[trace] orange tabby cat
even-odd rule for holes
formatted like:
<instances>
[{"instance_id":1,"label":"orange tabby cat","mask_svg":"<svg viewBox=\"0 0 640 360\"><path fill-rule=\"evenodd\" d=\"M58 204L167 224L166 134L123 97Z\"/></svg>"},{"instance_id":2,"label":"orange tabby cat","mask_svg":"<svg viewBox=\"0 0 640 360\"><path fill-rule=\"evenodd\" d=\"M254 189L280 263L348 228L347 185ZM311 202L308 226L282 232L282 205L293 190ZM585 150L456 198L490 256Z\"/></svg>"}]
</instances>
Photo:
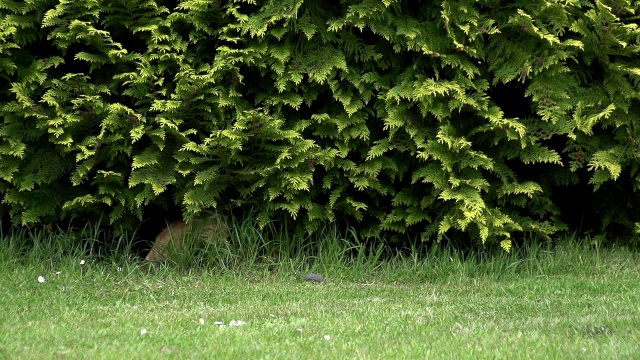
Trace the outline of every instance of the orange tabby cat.
<instances>
[{"instance_id":1,"label":"orange tabby cat","mask_svg":"<svg viewBox=\"0 0 640 360\"><path fill-rule=\"evenodd\" d=\"M177 250L183 246L186 240L192 240L198 245L213 241L219 241L227 239L229 235L229 230L222 220L215 218L193 220L189 224L182 220L171 223L157 235L152 248L145 258L145 260L152 261L165 261Z\"/></svg>"}]
</instances>

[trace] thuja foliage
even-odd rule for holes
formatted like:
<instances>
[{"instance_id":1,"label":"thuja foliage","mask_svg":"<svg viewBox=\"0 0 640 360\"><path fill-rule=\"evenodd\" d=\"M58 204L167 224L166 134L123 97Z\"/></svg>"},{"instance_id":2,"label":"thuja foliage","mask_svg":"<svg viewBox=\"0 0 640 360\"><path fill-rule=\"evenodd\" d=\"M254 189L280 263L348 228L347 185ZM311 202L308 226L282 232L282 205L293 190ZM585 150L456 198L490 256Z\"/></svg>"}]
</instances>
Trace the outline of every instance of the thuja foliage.
<instances>
[{"instance_id":1,"label":"thuja foliage","mask_svg":"<svg viewBox=\"0 0 640 360\"><path fill-rule=\"evenodd\" d=\"M14 221L27 224L86 214L107 213L112 223L124 223L141 218L146 204L178 203L188 218L213 209L252 208L264 223L286 212L309 232L330 221L348 221L368 237L388 233L414 233L429 241L460 233L481 242L499 241L506 250L514 233L531 232L547 238L565 227L552 195L583 181L596 190L628 194L602 210L602 230L615 221L632 230L640 221L634 211L619 211L637 202L640 143L640 71L638 15L640 3L631 0L499 1L424 1L364 0L357 1L147 0L0 0L0 191Z\"/></svg>"}]
</instances>

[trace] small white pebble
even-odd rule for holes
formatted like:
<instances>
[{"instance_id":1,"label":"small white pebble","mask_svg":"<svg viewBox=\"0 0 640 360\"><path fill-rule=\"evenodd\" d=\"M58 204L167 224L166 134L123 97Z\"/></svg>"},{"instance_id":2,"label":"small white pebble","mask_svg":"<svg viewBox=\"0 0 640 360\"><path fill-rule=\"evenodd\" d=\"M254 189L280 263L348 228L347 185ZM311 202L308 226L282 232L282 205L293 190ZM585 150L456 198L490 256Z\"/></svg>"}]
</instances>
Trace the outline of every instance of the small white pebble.
<instances>
[{"instance_id":1,"label":"small white pebble","mask_svg":"<svg viewBox=\"0 0 640 360\"><path fill-rule=\"evenodd\" d=\"M329 335L324 335L324 339L326 340L330 340L331 338L331 336Z\"/></svg>"},{"instance_id":2,"label":"small white pebble","mask_svg":"<svg viewBox=\"0 0 640 360\"><path fill-rule=\"evenodd\" d=\"M84 265L85 264L85 260L84 259L80 261L80 265Z\"/></svg>"},{"instance_id":3,"label":"small white pebble","mask_svg":"<svg viewBox=\"0 0 640 360\"><path fill-rule=\"evenodd\" d=\"M201 325L205 325L205 320L202 318L199 319L199 324Z\"/></svg>"},{"instance_id":4,"label":"small white pebble","mask_svg":"<svg viewBox=\"0 0 640 360\"><path fill-rule=\"evenodd\" d=\"M37 281L40 283L44 283L45 281L45 280L44 276L38 276Z\"/></svg>"},{"instance_id":5,"label":"small white pebble","mask_svg":"<svg viewBox=\"0 0 640 360\"><path fill-rule=\"evenodd\" d=\"M140 330L140 335L144 335L147 334L147 330L148 329L144 328Z\"/></svg>"},{"instance_id":6,"label":"small white pebble","mask_svg":"<svg viewBox=\"0 0 640 360\"><path fill-rule=\"evenodd\" d=\"M231 320L229 324L229 326L242 326L246 325L246 322L242 320Z\"/></svg>"}]
</instances>

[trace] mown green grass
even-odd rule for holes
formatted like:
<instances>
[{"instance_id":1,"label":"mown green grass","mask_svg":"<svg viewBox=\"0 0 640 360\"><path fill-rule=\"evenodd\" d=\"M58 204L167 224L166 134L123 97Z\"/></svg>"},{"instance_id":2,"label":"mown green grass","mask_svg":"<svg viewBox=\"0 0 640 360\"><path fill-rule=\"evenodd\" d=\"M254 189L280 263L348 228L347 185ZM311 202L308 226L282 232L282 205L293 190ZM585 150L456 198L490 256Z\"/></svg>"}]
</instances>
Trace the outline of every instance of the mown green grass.
<instances>
[{"instance_id":1,"label":"mown green grass","mask_svg":"<svg viewBox=\"0 0 640 360\"><path fill-rule=\"evenodd\" d=\"M458 253L443 250L399 255L383 261L372 251L367 258L354 256L347 241L326 247L324 255L308 259L289 259L270 253L270 260L242 262L235 256L234 267L186 268L159 265L151 267L126 257L87 258L80 252L71 252L54 260L29 252L19 252L5 242L0 254L0 358L99 358L112 359L135 358L292 358L296 359L401 358L502 359L546 358L640 359L640 264L636 254L622 248L606 249L570 242L554 248L537 245L526 252L474 254L463 259ZM292 275L293 271L313 269L328 277L325 284L309 284ZM233 319L245 321L244 326L228 326ZM42 245L38 253L52 255ZM38 282L38 275L46 278L44 283Z\"/></svg>"}]
</instances>

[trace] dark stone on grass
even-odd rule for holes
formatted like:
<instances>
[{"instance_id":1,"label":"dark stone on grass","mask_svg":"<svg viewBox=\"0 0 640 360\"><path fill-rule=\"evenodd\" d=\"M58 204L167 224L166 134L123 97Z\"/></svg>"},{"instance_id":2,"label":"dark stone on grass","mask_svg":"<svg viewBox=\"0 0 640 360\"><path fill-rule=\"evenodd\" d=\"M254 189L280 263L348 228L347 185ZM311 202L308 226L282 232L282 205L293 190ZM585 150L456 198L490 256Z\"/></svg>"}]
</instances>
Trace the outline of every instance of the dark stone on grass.
<instances>
[{"instance_id":1,"label":"dark stone on grass","mask_svg":"<svg viewBox=\"0 0 640 360\"><path fill-rule=\"evenodd\" d=\"M295 275L303 277L305 281L310 282L314 282L321 283L325 282L325 281L324 277L318 274L312 273L310 273L306 275L301 274L297 274Z\"/></svg>"}]
</instances>

